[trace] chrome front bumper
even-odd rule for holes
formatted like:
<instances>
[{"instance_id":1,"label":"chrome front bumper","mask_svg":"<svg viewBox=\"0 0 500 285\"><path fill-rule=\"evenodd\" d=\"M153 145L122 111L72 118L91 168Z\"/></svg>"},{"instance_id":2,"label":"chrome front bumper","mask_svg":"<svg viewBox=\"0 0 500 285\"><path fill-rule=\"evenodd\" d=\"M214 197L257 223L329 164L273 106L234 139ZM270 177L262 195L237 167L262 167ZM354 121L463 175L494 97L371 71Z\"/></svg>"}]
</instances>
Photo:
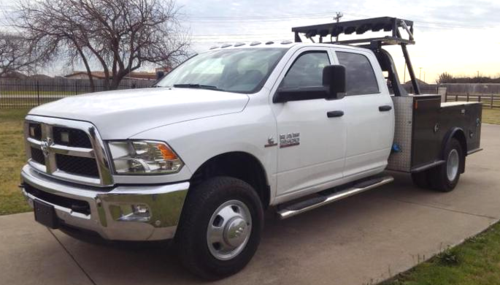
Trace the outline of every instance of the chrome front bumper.
<instances>
[{"instance_id":1,"label":"chrome front bumper","mask_svg":"<svg viewBox=\"0 0 500 285\"><path fill-rule=\"evenodd\" d=\"M149 241L170 239L174 237L186 195L190 184L186 182L175 184L151 186L118 186L106 192L91 189L87 186L75 186L71 184L61 183L56 180L49 178L39 173L28 165L24 165L21 174L22 183L40 191L56 196L87 202L90 209L89 214L74 211L70 208L64 207L56 203L43 200L28 192L26 186L22 188L22 192L32 207L34 199L54 206L57 217L65 224L74 227L95 232L105 239L110 240L135 241ZM123 209L132 205L139 205L148 209L148 217L129 219Z\"/></svg>"}]
</instances>

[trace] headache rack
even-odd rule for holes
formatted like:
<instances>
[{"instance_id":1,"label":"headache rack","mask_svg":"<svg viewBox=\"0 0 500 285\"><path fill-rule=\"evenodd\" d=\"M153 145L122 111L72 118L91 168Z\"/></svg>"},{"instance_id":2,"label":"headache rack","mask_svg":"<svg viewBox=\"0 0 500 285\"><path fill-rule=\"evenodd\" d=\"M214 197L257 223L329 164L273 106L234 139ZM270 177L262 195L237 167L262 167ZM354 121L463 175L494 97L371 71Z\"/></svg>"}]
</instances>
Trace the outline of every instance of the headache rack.
<instances>
[{"instance_id":1,"label":"headache rack","mask_svg":"<svg viewBox=\"0 0 500 285\"><path fill-rule=\"evenodd\" d=\"M405 20L392 17L382 17L378 18L374 18L358 20L297 27L291 28L295 35L295 42L302 42L301 34L313 42L315 37L318 37L318 43L353 45L370 49L375 53L383 71L388 72L388 78L390 86L395 96L404 96L408 95L400 83L393 60L389 53L382 48L382 46L389 45L400 45L402 50L411 80L414 92L417 95L421 94L406 46L415 44L413 26L413 21ZM380 37L366 37L344 40L339 40L339 35L362 35L368 32L390 32L390 34ZM329 41L323 40L329 37Z\"/></svg>"}]
</instances>

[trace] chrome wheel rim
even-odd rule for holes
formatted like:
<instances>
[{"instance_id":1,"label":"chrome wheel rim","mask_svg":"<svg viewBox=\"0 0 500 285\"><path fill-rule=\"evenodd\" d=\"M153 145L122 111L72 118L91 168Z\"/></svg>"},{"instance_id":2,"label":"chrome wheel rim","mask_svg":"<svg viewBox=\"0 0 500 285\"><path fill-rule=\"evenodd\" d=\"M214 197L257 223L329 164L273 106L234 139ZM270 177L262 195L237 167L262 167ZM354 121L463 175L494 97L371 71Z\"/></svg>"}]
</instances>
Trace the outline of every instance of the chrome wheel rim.
<instances>
[{"instance_id":1,"label":"chrome wheel rim","mask_svg":"<svg viewBox=\"0 0 500 285\"><path fill-rule=\"evenodd\" d=\"M459 155L457 150L453 149L449 154L448 156L447 163L447 176L449 181L453 181L456 177L458 173L459 169Z\"/></svg>"},{"instance_id":2,"label":"chrome wheel rim","mask_svg":"<svg viewBox=\"0 0 500 285\"><path fill-rule=\"evenodd\" d=\"M236 200L231 200L224 203L216 209L209 222L207 230L207 242L209 250L214 257L220 260L228 260L234 258L243 251L250 237L252 226L252 220L250 212L248 208L243 202Z\"/></svg>"}]
</instances>

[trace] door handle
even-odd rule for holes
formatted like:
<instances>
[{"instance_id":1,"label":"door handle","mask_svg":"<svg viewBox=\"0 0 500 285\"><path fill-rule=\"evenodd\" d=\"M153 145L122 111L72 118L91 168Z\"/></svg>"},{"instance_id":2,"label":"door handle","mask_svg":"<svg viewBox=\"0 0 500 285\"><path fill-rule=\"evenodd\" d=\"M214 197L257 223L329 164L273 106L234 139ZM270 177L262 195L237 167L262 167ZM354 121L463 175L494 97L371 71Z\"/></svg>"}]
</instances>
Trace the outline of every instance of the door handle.
<instances>
[{"instance_id":1,"label":"door handle","mask_svg":"<svg viewBox=\"0 0 500 285\"><path fill-rule=\"evenodd\" d=\"M384 112L392 110L392 106L388 105L383 105L385 106L380 106L379 109L380 112Z\"/></svg>"},{"instance_id":2,"label":"door handle","mask_svg":"<svg viewBox=\"0 0 500 285\"><path fill-rule=\"evenodd\" d=\"M327 117L329 118L338 117L342 117L344 114L344 112L339 110L335 111L331 111L327 112Z\"/></svg>"}]
</instances>

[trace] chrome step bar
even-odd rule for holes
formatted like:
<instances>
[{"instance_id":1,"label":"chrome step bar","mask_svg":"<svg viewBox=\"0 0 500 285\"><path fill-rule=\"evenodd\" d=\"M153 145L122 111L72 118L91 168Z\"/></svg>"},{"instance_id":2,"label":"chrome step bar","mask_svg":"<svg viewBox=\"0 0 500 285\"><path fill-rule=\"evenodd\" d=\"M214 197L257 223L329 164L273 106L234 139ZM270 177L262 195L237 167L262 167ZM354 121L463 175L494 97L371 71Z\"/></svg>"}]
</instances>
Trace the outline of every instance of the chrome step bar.
<instances>
[{"instance_id":1,"label":"chrome step bar","mask_svg":"<svg viewBox=\"0 0 500 285\"><path fill-rule=\"evenodd\" d=\"M295 203L282 208L283 209L278 209L277 213L280 219L286 219L294 216L320 207L331 203L351 196L371 189L376 188L394 181L394 178L390 176L386 176L382 177L374 178L367 180L365 180L343 190L338 191L333 193L329 195L317 195L312 198Z\"/></svg>"}]
</instances>

